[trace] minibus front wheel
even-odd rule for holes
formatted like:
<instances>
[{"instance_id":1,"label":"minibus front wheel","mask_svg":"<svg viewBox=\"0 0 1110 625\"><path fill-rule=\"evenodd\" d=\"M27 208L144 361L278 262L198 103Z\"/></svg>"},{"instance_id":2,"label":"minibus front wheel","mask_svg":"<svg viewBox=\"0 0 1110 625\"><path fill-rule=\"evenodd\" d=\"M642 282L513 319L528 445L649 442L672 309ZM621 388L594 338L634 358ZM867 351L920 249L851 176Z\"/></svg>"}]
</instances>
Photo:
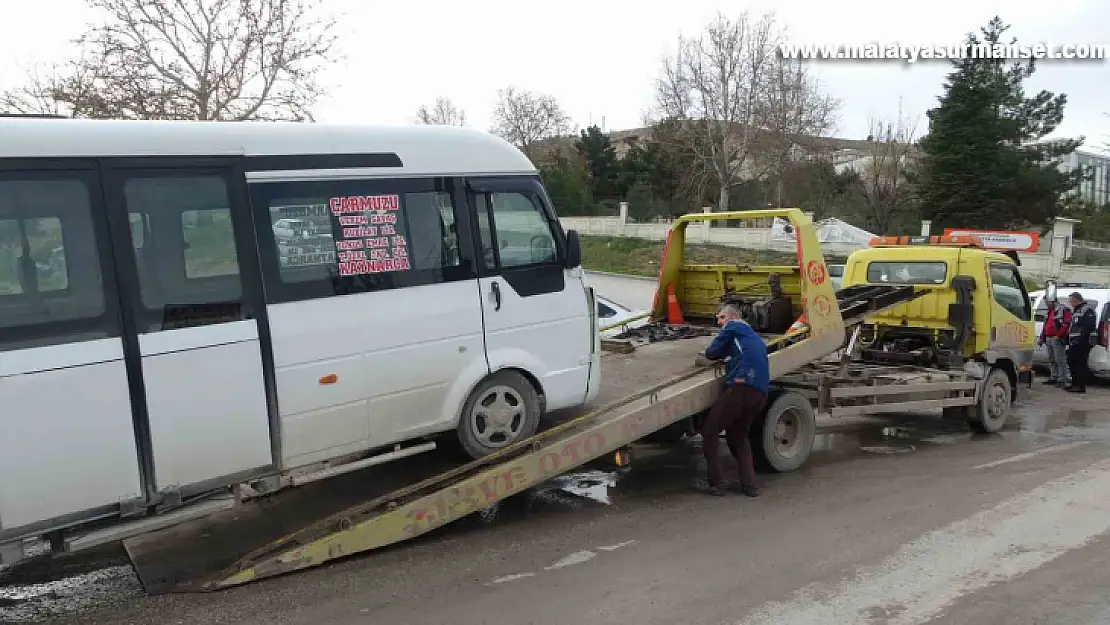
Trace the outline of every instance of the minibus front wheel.
<instances>
[{"instance_id":1,"label":"minibus front wheel","mask_svg":"<svg viewBox=\"0 0 1110 625\"><path fill-rule=\"evenodd\" d=\"M539 395L531 383L522 375L514 371L500 371L483 380L472 392L465 403L457 430L458 442L466 454L475 459L483 457L531 436L537 431L542 410Z\"/></svg>"}]
</instances>

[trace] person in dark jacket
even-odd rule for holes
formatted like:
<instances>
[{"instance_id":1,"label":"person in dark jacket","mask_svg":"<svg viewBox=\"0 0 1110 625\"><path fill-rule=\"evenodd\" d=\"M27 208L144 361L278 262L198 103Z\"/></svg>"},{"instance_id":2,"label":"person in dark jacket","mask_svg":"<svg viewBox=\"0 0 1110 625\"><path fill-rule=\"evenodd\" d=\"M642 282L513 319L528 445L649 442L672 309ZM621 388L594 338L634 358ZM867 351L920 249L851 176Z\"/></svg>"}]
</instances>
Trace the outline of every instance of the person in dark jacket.
<instances>
[{"instance_id":1,"label":"person in dark jacket","mask_svg":"<svg viewBox=\"0 0 1110 625\"><path fill-rule=\"evenodd\" d=\"M1084 299L1080 293L1074 291L1069 297L1069 303L1072 309L1072 321L1068 336L1068 363L1071 375L1071 384L1064 389L1070 392L1081 393L1086 393L1086 384L1090 375L1089 364L1089 358L1091 350L1097 338L1097 316L1094 310Z\"/></svg>"},{"instance_id":2,"label":"person in dark jacket","mask_svg":"<svg viewBox=\"0 0 1110 625\"><path fill-rule=\"evenodd\" d=\"M752 422L761 412L766 402L769 388L769 363L766 344L748 324L741 320L739 311L734 305L724 305L716 315L721 330L704 352L707 359L725 361L724 393L711 408L701 431L707 475L706 484L697 486L703 492L718 496L726 494L726 487L721 475L719 438L722 431L726 433L727 444L739 467L739 484L729 484L727 488L752 497L758 496L749 432Z\"/></svg>"},{"instance_id":3,"label":"person in dark jacket","mask_svg":"<svg viewBox=\"0 0 1110 625\"><path fill-rule=\"evenodd\" d=\"M1038 343L1045 347L1049 358L1050 370L1050 377L1043 383L1056 385L1062 389L1070 383L1070 376L1067 358L1067 345L1072 316L1071 310L1066 306L1059 305L1058 301L1047 301L1047 311Z\"/></svg>"}]
</instances>

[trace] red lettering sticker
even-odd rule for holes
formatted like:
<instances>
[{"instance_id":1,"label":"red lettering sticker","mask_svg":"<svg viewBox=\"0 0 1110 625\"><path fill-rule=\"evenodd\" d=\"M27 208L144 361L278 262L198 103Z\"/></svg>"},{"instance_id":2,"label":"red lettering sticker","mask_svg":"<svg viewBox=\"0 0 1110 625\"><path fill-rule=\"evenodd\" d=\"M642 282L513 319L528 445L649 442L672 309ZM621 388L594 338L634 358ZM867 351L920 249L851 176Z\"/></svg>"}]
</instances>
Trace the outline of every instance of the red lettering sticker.
<instances>
[{"instance_id":1,"label":"red lettering sticker","mask_svg":"<svg viewBox=\"0 0 1110 625\"><path fill-rule=\"evenodd\" d=\"M368 218L364 215L344 215L339 217L340 226L353 226L364 225L368 223Z\"/></svg>"},{"instance_id":2,"label":"red lettering sticker","mask_svg":"<svg viewBox=\"0 0 1110 625\"><path fill-rule=\"evenodd\" d=\"M820 315L825 316L829 315L831 311L831 304L828 298L824 295L820 295L815 300L816 307Z\"/></svg>"},{"instance_id":3,"label":"red lettering sticker","mask_svg":"<svg viewBox=\"0 0 1110 625\"><path fill-rule=\"evenodd\" d=\"M560 456L554 452L549 452L540 458L540 469L546 474L550 474L558 470L561 464Z\"/></svg>"},{"instance_id":4,"label":"red lettering sticker","mask_svg":"<svg viewBox=\"0 0 1110 625\"><path fill-rule=\"evenodd\" d=\"M826 278L826 271L824 265L815 261L811 261L808 263L806 273L808 281L815 285L819 285L823 284Z\"/></svg>"},{"instance_id":5,"label":"red lettering sticker","mask_svg":"<svg viewBox=\"0 0 1110 625\"><path fill-rule=\"evenodd\" d=\"M584 446L584 451L586 455L591 456L599 455L603 450L605 443L605 437L599 432L592 434L586 439Z\"/></svg>"},{"instance_id":6,"label":"red lettering sticker","mask_svg":"<svg viewBox=\"0 0 1110 625\"><path fill-rule=\"evenodd\" d=\"M395 235L396 233L394 226L389 224L381 226L381 235Z\"/></svg>"},{"instance_id":7,"label":"red lettering sticker","mask_svg":"<svg viewBox=\"0 0 1110 625\"><path fill-rule=\"evenodd\" d=\"M363 249L356 251L340 251L338 254L338 258L340 262L347 262L363 260L367 260L366 253Z\"/></svg>"},{"instance_id":8,"label":"red lettering sticker","mask_svg":"<svg viewBox=\"0 0 1110 625\"><path fill-rule=\"evenodd\" d=\"M345 239L352 239L368 237L373 237L377 235L377 229L369 227L353 227L349 228L343 228L342 234Z\"/></svg>"},{"instance_id":9,"label":"red lettering sticker","mask_svg":"<svg viewBox=\"0 0 1110 625\"><path fill-rule=\"evenodd\" d=\"M451 504L450 509L453 516L462 516L474 510L478 507L480 501L478 495L473 487L467 487L464 489L456 489L453 491L456 497L456 501Z\"/></svg>"},{"instance_id":10,"label":"red lettering sticker","mask_svg":"<svg viewBox=\"0 0 1110 625\"><path fill-rule=\"evenodd\" d=\"M364 212L395 211L399 210L399 195L379 195L377 196L352 196L331 198L328 203L332 213L337 215L345 213Z\"/></svg>"},{"instance_id":11,"label":"red lettering sticker","mask_svg":"<svg viewBox=\"0 0 1110 625\"><path fill-rule=\"evenodd\" d=\"M362 249L364 245L362 240L358 239L354 240L337 240L335 243L337 250L349 250Z\"/></svg>"},{"instance_id":12,"label":"red lettering sticker","mask_svg":"<svg viewBox=\"0 0 1110 625\"><path fill-rule=\"evenodd\" d=\"M497 486L500 476L494 475L481 482L478 486L482 493L486 503L492 503L498 496L498 490Z\"/></svg>"},{"instance_id":13,"label":"red lettering sticker","mask_svg":"<svg viewBox=\"0 0 1110 625\"><path fill-rule=\"evenodd\" d=\"M568 457L573 462L580 462L580 457L579 448L580 442L578 441L571 441L564 445L561 451L562 455Z\"/></svg>"}]
</instances>

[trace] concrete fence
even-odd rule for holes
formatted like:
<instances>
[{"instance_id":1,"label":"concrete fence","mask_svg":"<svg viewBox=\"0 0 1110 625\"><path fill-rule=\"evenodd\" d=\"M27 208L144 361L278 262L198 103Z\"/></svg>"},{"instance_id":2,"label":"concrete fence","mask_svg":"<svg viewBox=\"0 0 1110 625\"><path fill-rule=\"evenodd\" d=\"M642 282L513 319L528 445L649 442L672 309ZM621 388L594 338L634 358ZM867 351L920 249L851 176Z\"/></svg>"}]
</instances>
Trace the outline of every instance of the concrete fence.
<instances>
[{"instance_id":1,"label":"concrete fence","mask_svg":"<svg viewBox=\"0 0 1110 625\"><path fill-rule=\"evenodd\" d=\"M1042 239L1041 252L1020 254L1022 274L1040 282L1051 277L1063 282L1086 282L1110 285L1110 266L1075 265L1066 263L1076 242L1073 238L1075 220L1059 218L1051 232ZM761 250L771 250L791 253L796 249L790 241L773 240L769 228L718 227L707 221L687 226L687 238L692 242ZM565 230L573 229L584 235L639 238L650 240L664 240L671 226L669 222L636 223L628 220L623 206L620 217L564 217L560 219ZM822 242L826 256L844 257L863 246L837 242ZM928 224L923 224L923 234L928 234Z\"/></svg>"}]
</instances>

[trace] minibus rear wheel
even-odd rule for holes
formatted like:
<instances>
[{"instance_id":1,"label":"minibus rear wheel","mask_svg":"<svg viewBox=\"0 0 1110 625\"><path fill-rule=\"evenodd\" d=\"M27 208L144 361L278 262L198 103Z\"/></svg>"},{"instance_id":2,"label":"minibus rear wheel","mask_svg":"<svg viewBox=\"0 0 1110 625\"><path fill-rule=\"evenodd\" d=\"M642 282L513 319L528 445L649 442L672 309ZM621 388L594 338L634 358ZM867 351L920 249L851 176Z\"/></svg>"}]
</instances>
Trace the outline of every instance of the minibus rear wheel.
<instances>
[{"instance_id":1,"label":"minibus rear wheel","mask_svg":"<svg viewBox=\"0 0 1110 625\"><path fill-rule=\"evenodd\" d=\"M486 378L472 392L465 404L457 430L458 441L464 452L472 458L481 458L531 436L537 431L541 414L541 403L537 391L524 376L514 371L500 371Z\"/></svg>"}]
</instances>

